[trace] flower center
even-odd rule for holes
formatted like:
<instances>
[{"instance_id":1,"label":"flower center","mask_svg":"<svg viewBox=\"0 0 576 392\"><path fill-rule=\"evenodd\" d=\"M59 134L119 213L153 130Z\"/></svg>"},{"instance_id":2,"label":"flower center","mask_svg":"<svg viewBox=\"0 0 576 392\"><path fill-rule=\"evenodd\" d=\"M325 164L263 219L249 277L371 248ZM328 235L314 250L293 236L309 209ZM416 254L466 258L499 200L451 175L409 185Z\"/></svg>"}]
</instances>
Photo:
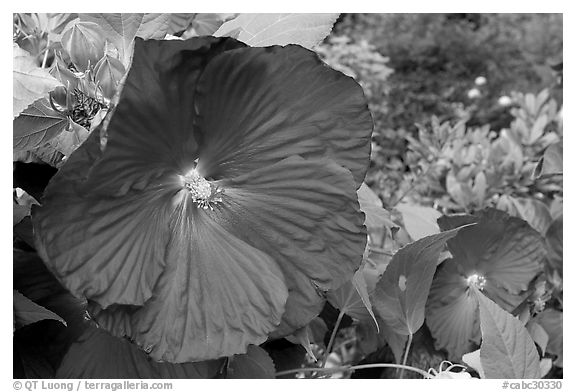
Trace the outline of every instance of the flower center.
<instances>
[{"instance_id":1,"label":"flower center","mask_svg":"<svg viewBox=\"0 0 576 392\"><path fill-rule=\"evenodd\" d=\"M218 187L207 180L198 173L195 168L182 177L185 186L188 190L191 196L192 200L198 208L214 210L213 205L222 202L222 198L223 190Z\"/></svg>"},{"instance_id":2,"label":"flower center","mask_svg":"<svg viewBox=\"0 0 576 392\"><path fill-rule=\"evenodd\" d=\"M486 278L483 276L475 273L467 277L467 283L469 287L474 286L481 291L483 290L486 284Z\"/></svg>"}]
</instances>

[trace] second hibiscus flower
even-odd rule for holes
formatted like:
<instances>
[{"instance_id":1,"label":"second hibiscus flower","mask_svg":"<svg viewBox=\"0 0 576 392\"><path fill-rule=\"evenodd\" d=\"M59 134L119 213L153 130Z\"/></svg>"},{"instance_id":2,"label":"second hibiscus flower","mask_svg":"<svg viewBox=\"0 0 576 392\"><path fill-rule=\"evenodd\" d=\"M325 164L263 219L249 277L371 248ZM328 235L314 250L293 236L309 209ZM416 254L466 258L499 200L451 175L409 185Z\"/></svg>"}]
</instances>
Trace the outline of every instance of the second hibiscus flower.
<instances>
[{"instance_id":1,"label":"second hibiscus flower","mask_svg":"<svg viewBox=\"0 0 576 392\"><path fill-rule=\"evenodd\" d=\"M361 87L352 79L325 66L314 53L299 46L251 48L233 39L205 37L182 41L136 41L134 58L116 107L105 127L106 143L101 143L99 132L93 132L47 186L42 207L35 210L33 218L38 249L51 270L73 294L88 299L92 315L99 324L116 335L129 337L158 360L181 362L203 360L245 352L247 344L260 344L269 337L284 336L307 324L323 308L323 292L347 282L359 266L366 243L366 232L356 193L368 169L372 121Z\"/></svg>"}]
</instances>

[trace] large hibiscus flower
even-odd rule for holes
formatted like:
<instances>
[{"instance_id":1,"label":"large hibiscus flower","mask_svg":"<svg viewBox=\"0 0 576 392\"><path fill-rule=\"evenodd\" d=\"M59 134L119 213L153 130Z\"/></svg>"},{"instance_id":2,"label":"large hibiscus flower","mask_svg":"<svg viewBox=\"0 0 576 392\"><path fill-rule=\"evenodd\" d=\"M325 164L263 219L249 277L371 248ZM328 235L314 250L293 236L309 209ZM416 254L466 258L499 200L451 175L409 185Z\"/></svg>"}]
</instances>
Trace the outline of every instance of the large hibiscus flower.
<instances>
[{"instance_id":1,"label":"large hibiscus flower","mask_svg":"<svg viewBox=\"0 0 576 392\"><path fill-rule=\"evenodd\" d=\"M231 38L202 37L184 41L136 41L132 64L113 113L101 133L95 131L60 170L45 191L42 207L33 212L37 248L52 271L74 295L87 298L94 320L114 334L131 338L155 359L175 362L196 361L245 352L248 344L260 344L268 338L286 335L309 322L322 309L324 291L336 288L349 279L360 264L366 241L366 233L356 194L368 168L372 122L362 90L356 82L322 63L314 53L299 46L251 48Z\"/></svg>"}]
</instances>

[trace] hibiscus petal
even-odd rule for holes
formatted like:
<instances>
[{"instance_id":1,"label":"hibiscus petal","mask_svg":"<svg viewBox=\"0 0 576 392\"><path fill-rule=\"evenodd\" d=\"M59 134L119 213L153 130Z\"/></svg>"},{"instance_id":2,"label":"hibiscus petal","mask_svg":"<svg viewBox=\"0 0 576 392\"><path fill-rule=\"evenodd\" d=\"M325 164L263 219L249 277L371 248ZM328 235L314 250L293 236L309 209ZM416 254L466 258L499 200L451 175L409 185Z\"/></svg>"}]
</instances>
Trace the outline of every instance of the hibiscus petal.
<instances>
[{"instance_id":1,"label":"hibiscus petal","mask_svg":"<svg viewBox=\"0 0 576 392\"><path fill-rule=\"evenodd\" d=\"M100 329L91 326L73 343L64 357L56 375L59 378L81 378L90 379L113 378L145 379L160 378L185 378L189 379L212 378L216 377L223 364L223 360L216 360L194 363L175 364L151 361L149 357L140 349L126 340L115 337Z\"/></svg>"},{"instance_id":2,"label":"hibiscus petal","mask_svg":"<svg viewBox=\"0 0 576 392\"><path fill-rule=\"evenodd\" d=\"M143 188L151 180L166 172L186 172L197 157L197 146L193 136L193 103L195 86L199 75L213 56L224 51L246 46L232 39L208 37L185 40L161 41L136 39L132 64L121 90L118 103L106 128L108 138L105 153L94 167L86 187L92 192L120 194L124 193L131 187Z\"/></svg>"},{"instance_id":3,"label":"hibiscus petal","mask_svg":"<svg viewBox=\"0 0 576 392\"><path fill-rule=\"evenodd\" d=\"M120 197L98 197L77 193L77 183L69 181L63 176L57 176L48 186L42 207L34 210L34 230L39 252L51 270L75 296L89 298L105 307L115 303L141 305L151 296L153 288L164 267L165 248L168 243L169 218L172 210L172 192L168 186L159 185L148 192L131 193Z\"/></svg>"},{"instance_id":4,"label":"hibiscus petal","mask_svg":"<svg viewBox=\"0 0 576 392\"><path fill-rule=\"evenodd\" d=\"M309 160L295 156L268 167L264 167L233 179L219 182L224 189L223 203L212 212L216 219L238 237L269 255L278 262L285 276L291 293L287 304L282 327L282 331L291 331L306 324L321 310L321 302L318 292L337 288L349 280L360 265L367 238L364 223L364 214L360 211L353 179L349 171L329 160Z\"/></svg>"},{"instance_id":5,"label":"hibiscus petal","mask_svg":"<svg viewBox=\"0 0 576 392\"><path fill-rule=\"evenodd\" d=\"M248 344L261 344L280 321L288 294L283 274L277 264L269 256L232 235L212 219L209 211L196 208L187 194L178 207L172 229L172 239L168 247L166 269L154 290L154 296L142 307L131 307L121 306L95 312L95 319L103 326L117 335L129 335L155 359L177 363L215 358L245 352Z\"/></svg>"},{"instance_id":6,"label":"hibiscus petal","mask_svg":"<svg viewBox=\"0 0 576 392\"><path fill-rule=\"evenodd\" d=\"M478 302L467 287L466 278L458 273L458 264L454 259L444 261L432 284L426 310L426 322L435 340L436 349L444 349L448 351L449 359L460 362L462 355L470 351L474 342L478 342L480 338L480 332L478 316Z\"/></svg>"},{"instance_id":7,"label":"hibiscus petal","mask_svg":"<svg viewBox=\"0 0 576 392\"><path fill-rule=\"evenodd\" d=\"M199 169L204 175L216 178L236 176L273 164L291 155L300 155L306 158L316 158L329 157L352 172L357 188L363 180L369 163L370 140L373 124L362 89L353 79L326 66L315 53L296 45L289 45L285 47L249 48L222 53L209 63L199 81L197 88L196 110L198 114L197 125L202 136Z\"/></svg>"}]
</instances>

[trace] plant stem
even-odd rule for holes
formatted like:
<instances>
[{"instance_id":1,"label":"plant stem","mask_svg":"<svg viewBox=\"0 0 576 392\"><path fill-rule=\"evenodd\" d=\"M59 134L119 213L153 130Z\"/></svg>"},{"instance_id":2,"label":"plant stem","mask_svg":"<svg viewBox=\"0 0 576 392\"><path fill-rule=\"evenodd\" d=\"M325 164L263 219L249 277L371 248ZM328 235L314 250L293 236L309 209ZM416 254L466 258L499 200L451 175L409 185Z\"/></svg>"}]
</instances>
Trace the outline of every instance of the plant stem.
<instances>
[{"instance_id":1,"label":"plant stem","mask_svg":"<svg viewBox=\"0 0 576 392\"><path fill-rule=\"evenodd\" d=\"M352 371L363 369L376 368L390 368L403 369L413 371L421 375L425 378L433 378L430 374L420 369L413 367L404 365L394 364L363 364L365 365L348 366L343 366L331 368L303 368L293 369L282 371L276 373L276 377L288 375L303 372L337 373L339 372Z\"/></svg>"},{"instance_id":2,"label":"plant stem","mask_svg":"<svg viewBox=\"0 0 576 392\"><path fill-rule=\"evenodd\" d=\"M385 250L382 248L375 247L371 247L370 250L372 252L382 254L388 256L394 256L394 254Z\"/></svg>"},{"instance_id":3,"label":"plant stem","mask_svg":"<svg viewBox=\"0 0 576 392\"><path fill-rule=\"evenodd\" d=\"M407 361L410 349L412 343L413 335L410 333L408 337L408 339L405 350L402 365L405 366L406 366ZM400 368L399 378L402 379L403 377L404 372L404 368Z\"/></svg>"},{"instance_id":4,"label":"plant stem","mask_svg":"<svg viewBox=\"0 0 576 392\"><path fill-rule=\"evenodd\" d=\"M46 67L47 59L49 51L49 47L48 49L49 43L50 43L48 39L46 43L46 48L43 59L41 68L45 68Z\"/></svg>"},{"instance_id":5,"label":"plant stem","mask_svg":"<svg viewBox=\"0 0 576 392\"><path fill-rule=\"evenodd\" d=\"M339 314L335 324L329 341L324 354L321 367L325 368L326 363L331 350L340 324L345 313L341 310Z\"/></svg>"}]
</instances>

